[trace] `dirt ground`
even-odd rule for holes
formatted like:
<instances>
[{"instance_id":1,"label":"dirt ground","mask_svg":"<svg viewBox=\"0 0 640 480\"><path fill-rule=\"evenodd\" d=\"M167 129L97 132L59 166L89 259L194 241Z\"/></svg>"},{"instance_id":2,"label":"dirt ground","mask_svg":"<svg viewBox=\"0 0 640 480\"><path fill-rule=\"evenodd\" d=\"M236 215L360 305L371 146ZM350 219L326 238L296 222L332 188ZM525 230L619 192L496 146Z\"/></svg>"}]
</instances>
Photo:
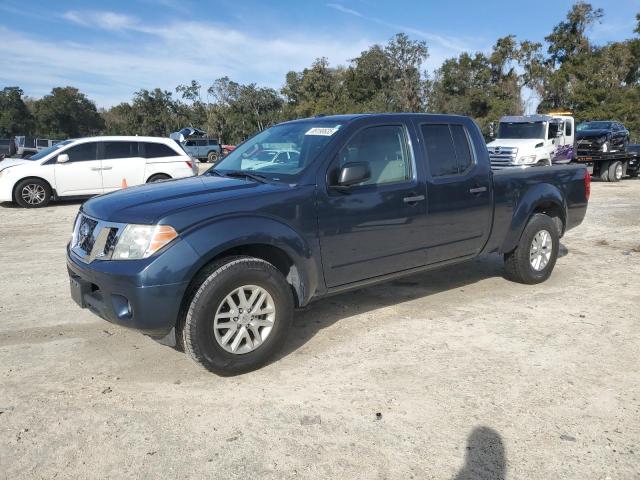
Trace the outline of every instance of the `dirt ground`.
<instances>
[{"instance_id":1,"label":"dirt ground","mask_svg":"<svg viewBox=\"0 0 640 480\"><path fill-rule=\"evenodd\" d=\"M79 203L56 204L36 211L0 207L0 479L70 478L455 479L640 479L640 180L626 180L618 184L594 183L587 220L563 239L563 253L550 280L540 286L522 286L503 279L501 258L492 257L320 301L296 314L295 326L282 356L264 369L234 378L219 378L201 369L186 356L141 335L110 324L76 307L69 296L64 252Z\"/></svg>"}]
</instances>

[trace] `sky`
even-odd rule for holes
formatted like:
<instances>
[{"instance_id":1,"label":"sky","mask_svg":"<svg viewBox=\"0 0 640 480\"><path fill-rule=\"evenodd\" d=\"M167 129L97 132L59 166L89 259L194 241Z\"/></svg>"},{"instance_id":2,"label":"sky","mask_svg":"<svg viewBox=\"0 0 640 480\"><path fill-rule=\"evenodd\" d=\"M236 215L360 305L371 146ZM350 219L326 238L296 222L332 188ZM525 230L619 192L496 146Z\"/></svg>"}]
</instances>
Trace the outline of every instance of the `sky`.
<instances>
[{"instance_id":1,"label":"sky","mask_svg":"<svg viewBox=\"0 0 640 480\"><path fill-rule=\"evenodd\" d=\"M281 88L287 71L306 68L318 57L327 57L332 65L343 65L374 43L385 44L395 33L404 32L414 39L427 41L430 55L426 65L427 71L433 71L446 59L467 51L488 51L498 37L514 33L519 40L541 41L563 19L573 2L569 0L506 1L360 0L218 0L206 1L184 0L118 0L88 1L0 0L0 86L20 86L28 96L39 98L56 86L76 86L100 107L108 107L131 99L135 91L158 87L172 91L179 85L195 79L205 86L226 75L238 82ZM630 38L633 34L636 13L640 12L640 0L593 0L592 4L605 10L603 22L592 29L589 36L598 44Z\"/></svg>"}]
</instances>

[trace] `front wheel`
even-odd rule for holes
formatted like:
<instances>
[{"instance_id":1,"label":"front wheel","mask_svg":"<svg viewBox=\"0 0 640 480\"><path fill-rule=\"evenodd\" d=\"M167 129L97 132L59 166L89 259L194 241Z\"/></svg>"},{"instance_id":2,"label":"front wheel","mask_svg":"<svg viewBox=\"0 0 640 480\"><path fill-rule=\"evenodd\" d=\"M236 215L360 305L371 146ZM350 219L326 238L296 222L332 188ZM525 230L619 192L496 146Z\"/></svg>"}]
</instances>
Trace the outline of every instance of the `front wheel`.
<instances>
[{"instance_id":1,"label":"front wheel","mask_svg":"<svg viewBox=\"0 0 640 480\"><path fill-rule=\"evenodd\" d=\"M211 372L221 375L234 375L247 372L265 365L282 346L292 323L294 303L291 289L281 272L268 262L253 257L235 257L213 264L199 278L200 283L190 302L182 330L182 337L185 349L193 360Z\"/></svg>"},{"instance_id":2,"label":"front wheel","mask_svg":"<svg viewBox=\"0 0 640 480\"><path fill-rule=\"evenodd\" d=\"M529 221L515 250L505 255L506 276L513 281L526 284L536 284L545 281L551 274L556 262L559 249L559 235L557 226L552 218L544 214L535 214Z\"/></svg>"},{"instance_id":3,"label":"front wheel","mask_svg":"<svg viewBox=\"0 0 640 480\"><path fill-rule=\"evenodd\" d=\"M43 180L35 178L37 179L27 179L20 182L16 187L14 197L17 204L24 208L39 208L47 206L50 203L52 194L50 185Z\"/></svg>"}]
</instances>

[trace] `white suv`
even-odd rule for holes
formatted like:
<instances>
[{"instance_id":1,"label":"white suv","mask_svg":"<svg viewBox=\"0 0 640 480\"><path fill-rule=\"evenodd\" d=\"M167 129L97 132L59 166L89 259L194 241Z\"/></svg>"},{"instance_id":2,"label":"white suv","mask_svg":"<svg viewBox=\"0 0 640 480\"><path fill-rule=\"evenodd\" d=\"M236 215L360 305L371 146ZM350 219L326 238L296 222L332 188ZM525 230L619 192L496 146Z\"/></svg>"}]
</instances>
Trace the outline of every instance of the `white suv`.
<instances>
[{"instance_id":1,"label":"white suv","mask_svg":"<svg viewBox=\"0 0 640 480\"><path fill-rule=\"evenodd\" d=\"M131 186L174 178L193 176L197 174L197 166L175 141L167 138L126 136L104 136L62 141L26 159L6 159L0 162L0 202L14 202L23 207L34 208L46 206L51 199L90 196L114 191L126 186Z\"/></svg>"}]
</instances>

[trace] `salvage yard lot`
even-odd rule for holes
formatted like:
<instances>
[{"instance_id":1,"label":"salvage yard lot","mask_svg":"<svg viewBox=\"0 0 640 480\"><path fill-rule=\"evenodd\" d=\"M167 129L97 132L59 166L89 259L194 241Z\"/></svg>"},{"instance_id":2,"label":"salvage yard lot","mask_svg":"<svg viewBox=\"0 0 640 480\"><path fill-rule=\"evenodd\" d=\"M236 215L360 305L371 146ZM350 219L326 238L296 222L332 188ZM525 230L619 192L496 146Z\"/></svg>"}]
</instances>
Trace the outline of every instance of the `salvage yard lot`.
<instances>
[{"instance_id":1,"label":"salvage yard lot","mask_svg":"<svg viewBox=\"0 0 640 480\"><path fill-rule=\"evenodd\" d=\"M549 281L532 287L503 280L501 258L493 257L326 299L297 312L293 331L279 359L259 371L226 379L205 372L183 355L135 332L112 325L75 306L69 297L64 248L80 203L56 204L38 211L0 206L0 470L8 478L355 478L449 479L453 478L568 479L633 479L640 475L640 180L628 180L615 184L594 183L586 221L561 240L565 248Z\"/></svg>"}]
</instances>

